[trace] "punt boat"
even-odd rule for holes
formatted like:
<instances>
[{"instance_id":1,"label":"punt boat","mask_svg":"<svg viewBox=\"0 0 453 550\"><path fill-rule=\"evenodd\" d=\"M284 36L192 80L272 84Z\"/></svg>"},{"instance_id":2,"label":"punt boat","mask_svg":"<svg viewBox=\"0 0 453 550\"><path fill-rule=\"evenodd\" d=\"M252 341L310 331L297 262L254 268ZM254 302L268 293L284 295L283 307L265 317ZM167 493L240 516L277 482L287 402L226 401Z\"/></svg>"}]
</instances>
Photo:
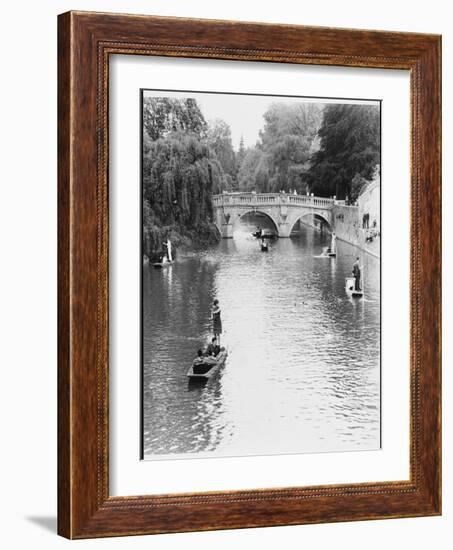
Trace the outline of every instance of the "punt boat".
<instances>
[{"instance_id":1,"label":"punt boat","mask_svg":"<svg viewBox=\"0 0 453 550\"><path fill-rule=\"evenodd\" d=\"M252 236L256 238L273 239L277 236L272 232L268 230L263 230L261 231L257 231L252 233Z\"/></svg>"},{"instance_id":2,"label":"punt boat","mask_svg":"<svg viewBox=\"0 0 453 550\"><path fill-rule=\"evenodd\" d=\"M208 380L215 375L224 364L228 354L225 348L223 348L216 357L207 357L202 360L195 358L187 373L187 377L191 380L198 380L203 381Z\"/></svg>"},{"instance_id":3,"label":"punt boat","mask_svg":"<svg viewBox=\"0 0 453 550\"><path fill-rule=\"evenodd\" d=\"M153 265L156 268L165 268L175 263L174 260L171 260L171 261L167 259L166 261L158 262L154 262Z\"/></svg>"},{"instance_id":4,"label":"punt boat","mask_svg":"<svg viewBox=\"0 0 453 550\"><path fill-rule=\"evenodd\" d=\"M332 252L332 251L330 247L323 247L322 253L318 256L314 256L320 258L335 258L336 256L336 252Z\"/></svg>"},{"instance_id":5,"label":"punt boat","mask_svg":"<svg viewBox=\"0 0 453 550\"><path fill-rule=\"evenodd\" d=\"M355 287L355 277L347 277L345 280L345 287L346 291L350 296L355 298L359 298L363 297L364 292L363 291L363 284L361 290L356 290Z\"/></svg>"}]
</instances>

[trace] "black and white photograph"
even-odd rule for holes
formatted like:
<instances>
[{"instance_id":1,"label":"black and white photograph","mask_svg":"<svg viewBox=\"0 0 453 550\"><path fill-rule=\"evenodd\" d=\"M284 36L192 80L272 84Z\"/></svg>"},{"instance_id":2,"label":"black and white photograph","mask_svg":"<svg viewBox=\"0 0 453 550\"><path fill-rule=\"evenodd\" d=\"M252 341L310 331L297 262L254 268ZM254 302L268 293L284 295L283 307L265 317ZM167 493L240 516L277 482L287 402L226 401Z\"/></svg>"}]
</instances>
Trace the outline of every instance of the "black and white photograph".
<instances>
[{"instance_id":1,"label":"black and white photograph","mask_svg":"<svg viewBox=\"0 0 453 550\"><path fill-rule=\"evenodd\" d=\"M381 103L378 99L313 97L286 96L143 89L141 93L142 150L141 367L142 392L141 399L142 459L204 458L379 450L381 444Z\"/></svg>"},{"instance_id":2,"label":"black and white photograph","mask_svg":"<svg viewBox=\"0 0 453 550\"><path fill-rule=\"evenodd\" d=\"M383 550L400 541L411 550L450 550L453 520L453 446L445 443L445 426L453 425L452 375L453 277L453 248L447 240L453 233L453 163L442 144L453 144L453 109L448 109L453 83L453 28L447 1L411 6L387 0L374 4L351 2L213 2L97 0L25 2L3 4L2 129L4 135L2 223L2 398L2 547L6 550L68 550L68 543L84 549L174 550L289 549L302 545L315 550Z\"/></svg>"}]
</instances>

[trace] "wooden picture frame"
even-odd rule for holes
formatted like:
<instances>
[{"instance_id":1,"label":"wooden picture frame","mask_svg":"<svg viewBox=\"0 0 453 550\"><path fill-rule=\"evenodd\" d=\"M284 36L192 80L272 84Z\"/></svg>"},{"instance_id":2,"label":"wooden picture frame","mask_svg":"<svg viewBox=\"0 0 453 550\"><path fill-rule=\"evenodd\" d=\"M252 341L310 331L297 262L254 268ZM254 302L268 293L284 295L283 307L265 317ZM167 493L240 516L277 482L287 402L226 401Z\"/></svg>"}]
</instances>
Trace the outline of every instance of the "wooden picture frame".
<instances>
[{"instance_id":1,"label":"wooden picture frame","mask_svg":"<svg viewBox=\"0 0 453 550\"><path fill-rule=\"evenodd\" d=\"M81 538L251 527L437 515L441 514L441 122L441 38L436 35L340 29L79 12L71 12L58 16L58 84L58 171L59 339L58 350L58 533L69 538ZM343 485L125 497L109 496L109 358L108 111L109 59L110 54L202 58L410 70L411 118L411 137L410 398L410 480Z\"/></svg>"}]
</instances>

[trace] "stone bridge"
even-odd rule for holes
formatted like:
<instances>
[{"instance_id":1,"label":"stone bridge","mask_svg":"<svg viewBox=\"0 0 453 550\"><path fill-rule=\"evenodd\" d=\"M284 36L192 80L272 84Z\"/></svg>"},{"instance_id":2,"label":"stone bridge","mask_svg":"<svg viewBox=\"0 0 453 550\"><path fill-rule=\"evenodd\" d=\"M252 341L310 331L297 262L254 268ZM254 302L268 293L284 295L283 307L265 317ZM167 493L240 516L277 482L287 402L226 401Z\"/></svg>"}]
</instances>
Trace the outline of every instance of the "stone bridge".
<instances>
[{"instance_id":1,"label":"stone bridge","mask_svg":"<svg viewBox=\"0 0 453 550\"><path fill-rule=\"evenodd\" d=\"M234 232L240 223L241 218L248 213L258 213L266 215L273 223L278 237L289 237L297 221L306 216L314 216L323 220L332 228L334 224L334 218L332 212L335 203L334 199L311 196L280 193L259 194L253 193L225 193L213 196L214 220L223 238L231 238Z\"/></svg>"}]
</instances>

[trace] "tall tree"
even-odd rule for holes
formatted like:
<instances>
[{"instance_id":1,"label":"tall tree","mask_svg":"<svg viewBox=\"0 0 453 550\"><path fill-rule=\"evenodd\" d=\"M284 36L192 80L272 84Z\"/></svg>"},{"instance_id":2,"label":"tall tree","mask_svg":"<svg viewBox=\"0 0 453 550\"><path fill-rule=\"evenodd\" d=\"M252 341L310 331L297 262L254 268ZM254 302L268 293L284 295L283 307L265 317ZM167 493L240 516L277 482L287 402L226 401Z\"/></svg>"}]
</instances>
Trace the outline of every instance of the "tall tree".
<instances>
[{"instance_id":1,"label":"tall tree","mask_svg":"<svg viewBox=\"0 0 453 550\"><path fill-rule=\"evenodd\" d=\"M246 153L246 149L245 147L243 134L241 134L241 136L238 150L237 155L237 165L240 166L244 158Z\"/></svg>"},{"instance_id":2,"label":"tall tree","mask_svg":"<svg viewBox=\"0 0 453 550\"><path fill-rule=\"evenodd\" d=\"M261 138L264 145L267 139L275 140L276 138L288 135L303 137L311 143L317 133L321 123L323 106L318 103L309 103L308 102L287 104L283 103L273 103L269 108L264 115L265 124L264 129L261 134Z\"/></svg>"},{"instance_id":3,"label":"tall tree","mask_svg":"<svg viewBox=\"0 0 453 550\"><path fill-rule=\"evenodd\" d=\"M311 156L310 165L306 178L312 192L320 196L330 196L335 195L341 199L351 195L353 179L358 174L361 178L355 178L354 187L354 194L360 193L360 182L371 179L374 170L380 159L380 115L378 106L370 105L338 104L330 104L325 107L322 124L319 130L320 149Z\"/></svg>"},{"instance_id":4,"label":"tall tree","mask_svg":"<svg viewBox=\"0 0 453 550\"><path fill-rule=\"evenodd\" d=\"M144 133L153 141L166 136L173 132L181 131L194 133L201 138L206 136L207 124L195 99L189 98L151 97L146 97L143 102L143 123Z\"/></svg>"},{"instance_id":5,"label":"tall tree","mask_svg":"<svg viewBox=\"0 0 453 550\"><path fill-rule=\"evenodd\" d=\"M149 258L160 250L164 239L170 236L176 245L193 242L213 242L219 237L212 221L212 194L219 192L227 185L225 172L215 153L209 146L207 139L207 124L195 100L189 98L177 99L165 98L145 98L143 108L144 121L143 144L143 239L144 252Z\"/></svg>"},{"instance_id":6,"label":"tall tree","mask_svg":"<svg viewBox=\"0 0 453 550\"><path fill-rule=\"evenodd\" d=\"M243 135L241 134L238 151L235 154L235 167L233 181L233 189L238 190L240 189L239 173L247 151L245 146L244 139Z\"/></svg>"},{"instance_id":7,"label":"tall tree","mask_svg":"<svg viewBox=\"0 0 453 550\"><path fill-rule=\"evenodd\" d=\"M283 190L287 191L295 189L299 192L305 192L305 184L303 178L307 168L307 164L322 118L322 106L315 103L294 103L290 104L274 103L268 109L264 115L264 127L260 134L259 142L254 150L248 150L241 163L238 176L240 188L255 188L259 192L275 192Z\"/></svg>"},{"instance_id":8,"label":"tall tree","mask_svg":"<svg viewBox=\"0 0 453 550\"><path fill-rule=\"evenodd\" d=\"M211 150L214 152L224 171L228 176L229 188L231 188L232 182L236 176L236 172L235 155L232 144L231 131L229 125L224 121L220 119L217 119L209 123L207 133L207 142Z\"/></svg>"},{"instance_id":9,"label":"tall tree","mask_svg":"<svg viewBox=\"0 0 453 550\"><path fill-rule=\"evenodd\" d=\"M223 186L224 173L217 159L212 154L207 145L192 135L181 132L153 141L143 159L143 191L144 251L150 257L161 248L162 242L169 234L177 245L185 239L216 241L217 233L212 223L212 194L218 192Z\"/></svg>"},{"instance_id":10,"label":"tall tree","mask_svg":"<svg viewBox=\"0 0 453 550\"><path fill-rule=\"evenodd\" d=\"M264 193L267 189L268 171L266 165L266 159L263 151L255 147L246 150L238 172L238 185L240 190L247 191L257 190Z\"/></svg>"}]
</instances>

